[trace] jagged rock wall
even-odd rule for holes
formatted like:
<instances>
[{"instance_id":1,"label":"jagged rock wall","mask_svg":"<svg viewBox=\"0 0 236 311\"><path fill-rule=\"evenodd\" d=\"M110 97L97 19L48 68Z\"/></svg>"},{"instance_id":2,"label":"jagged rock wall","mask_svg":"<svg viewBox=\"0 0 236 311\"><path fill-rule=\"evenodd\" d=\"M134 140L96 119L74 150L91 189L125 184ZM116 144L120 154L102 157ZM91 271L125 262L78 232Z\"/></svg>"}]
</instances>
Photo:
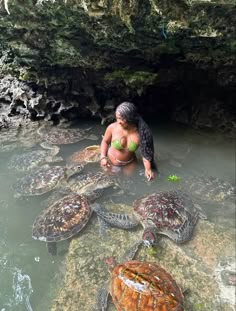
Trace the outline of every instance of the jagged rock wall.
<instances>
[{"instance_id":1,"label":"jagged rock wall","mask_svg":"<svg viewBox=\"0 0 236 311\"><path fill-rule=\"evenodd\" d=\"M0 12L0 73L2 77L10 73L16 78L30 85L35 92L43 93L45 98L56 98L57 105L49 103L38 109L28 104L32 110L30 115L36 117L62 115L66 117L78 117L82 108L82 115L92 115L101 117L105 120L110 118L112 108L123 100L133 100L148 117L154 113L162 117L169 118L195 126L217 128L231 134L236 124L234 117L234 107L236 84L236 42L235 38L236 18L236 3L228 1L171 0L167 1L157 0L75 0L62 1L30 0L25 1L15 0L2 0Z\"/></svg>"}]
</instances>

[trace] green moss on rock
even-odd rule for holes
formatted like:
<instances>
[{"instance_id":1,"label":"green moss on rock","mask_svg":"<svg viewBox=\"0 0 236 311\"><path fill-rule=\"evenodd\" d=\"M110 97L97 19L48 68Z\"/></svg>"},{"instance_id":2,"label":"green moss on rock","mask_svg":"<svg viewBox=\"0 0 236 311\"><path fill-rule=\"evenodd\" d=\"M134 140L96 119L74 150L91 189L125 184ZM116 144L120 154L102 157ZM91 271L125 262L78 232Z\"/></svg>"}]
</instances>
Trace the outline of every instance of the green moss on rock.
<instances>
[{"instance_id":1,"label":"green moss on rock","mask_svg":"<svg viewBox=\"0 0 236 311\"><path fill-rule=\"evenodd\" d=\"M158 75L159 74L145 71L137 71L133 72L128 69L125 69L121 70L117 70L112 72L105 75L105 80L114 81L121 81L127 86L133 88L152 85L157 81Z\"/></svg>"}]
</instances>

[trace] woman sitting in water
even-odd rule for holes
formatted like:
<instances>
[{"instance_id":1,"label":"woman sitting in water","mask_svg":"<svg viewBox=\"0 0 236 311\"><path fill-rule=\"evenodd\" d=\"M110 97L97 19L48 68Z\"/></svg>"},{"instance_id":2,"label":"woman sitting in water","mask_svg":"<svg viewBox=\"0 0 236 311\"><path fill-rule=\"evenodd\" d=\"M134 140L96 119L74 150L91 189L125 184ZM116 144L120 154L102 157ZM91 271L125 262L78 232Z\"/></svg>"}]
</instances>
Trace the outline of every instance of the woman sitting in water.
<instances>
[{"instance_id":1,"label":"woman sitting in water","mask_svg":"<svg viewBox=\"0 0 236 311\"><path fill-rule=\"evenodd\" d=\"M103 137L101 144L101 166L104 168L111 168L114 166L123 167L123 170L126 175L130 175L135 169L137 161L135 153L140 144L142 157L145 170L145 175L148 180L152 180L154 177L153 169L155 169L153 139L152 134L150 129L143 119L138 113L135 104L128 102L124 102L117 107L115 113L116 117L116 121L108 126Z\"/></svg>"}]
</instances>

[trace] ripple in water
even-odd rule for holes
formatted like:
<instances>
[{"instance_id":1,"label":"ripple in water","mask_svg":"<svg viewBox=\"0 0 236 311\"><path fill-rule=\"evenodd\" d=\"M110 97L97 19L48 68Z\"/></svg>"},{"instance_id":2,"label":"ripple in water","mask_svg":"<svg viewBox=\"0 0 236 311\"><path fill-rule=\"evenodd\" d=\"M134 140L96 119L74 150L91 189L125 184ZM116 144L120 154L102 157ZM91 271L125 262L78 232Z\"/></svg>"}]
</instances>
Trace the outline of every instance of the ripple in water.
<instances>
[{"instance_id":1,"label":"ripple in water","mask_svg":"<svg viewBox=\"0 0 236 311\"><path fill-rule=\"evenodd\" d=\"M14 310L21 311L19 310L33 311L33 309L30 302L30 298L33 292L30 276L25 273L23 273L21 269L15 267L13 268L9 267L7 259L5 255L4 257L0 258L0 263L1 271L0 269L1 274L4 274L6 279L10 280L12 284L12 288L11 292L9 287L8 292L6 301L3 302L3 306L1 307L1 311Z\"/></svg>"}]
</instances>

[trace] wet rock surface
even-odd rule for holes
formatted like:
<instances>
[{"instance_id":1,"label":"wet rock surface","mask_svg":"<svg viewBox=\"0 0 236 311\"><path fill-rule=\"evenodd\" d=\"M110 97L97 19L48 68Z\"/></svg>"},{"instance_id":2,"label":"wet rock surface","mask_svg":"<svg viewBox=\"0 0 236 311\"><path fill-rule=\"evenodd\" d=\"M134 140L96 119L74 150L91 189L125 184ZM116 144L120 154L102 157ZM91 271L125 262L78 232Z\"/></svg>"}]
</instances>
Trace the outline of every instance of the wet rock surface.
<instances>
[{"instance_id":1,"label":"wet rock surface","mask_svg":"<svg viewBox=\"0 0 236 311\"><path fill-rule=\"evenodd\" d=\"M10 75L8 75L0 79L0 110L1 114L0 119L0 128L17 128L26 125L32 120L34 121L39 120L44 120L46 121L51 120L58 123L63 117L63 112L66 113L68 109L75 108L78 106L75 102L68 101L66 105L62 93L59 97L46 89L47 88L40 88L34 83L22 81ZM73 119L77 114L73 115L72 111L71 114L67 119ZM81 117L83 114L83 110L81 107L80 111Z\"/></svg>"},{"instance_id":2,"label":"wet rock surface","mask_svg":"<svg viewBox=\"0 0 236 311\"><path fill-rule=\"evenodd\" d=\"M36 131L39 126L39 122L32 122L29 120L23 120L23 121L19 118L14 118L12 119L11 120L12 124L11 122L12 127L8 128L1 129L0 136L0 152L9 152L14 150L18 148L25 150L29 149L33 147L43 140L38 136ZM18 122L13 122L16 121Z\"/></svg>"},{"instance_id":3,"label":"wet rock surface","mask_svg":"<svg viewBox=\"0 0 236 311\"><path fill-rule=\"evenodd\" d=\"M122 101L129 99L138 105L142 114L148 118L173 120L199 128L215 129L229 136L235 136L236 121L234 116L235 110L236 67L235 46L236 7L234 1L173 1L123 1L87 0L61 1L25 1L23 5L16 0L0 1L0 12L1 16L0 75L4 82L0 83L0 104L10 106L6 111L6 116L0 120L0 127L7 127L10 122L7 118L9 113L34 118L58 119L63 118L74 119L82 116L100 118L102 123L111 121L113 117L113 108ZM4 77L9 74L13 75L12 86L6 87L8 82Z\"/></svg>"},{"instance_id":4,"label":"wet rock surface","mask_svg":"<svg viewBox=\"0 0 236 311\"><path fill-rule=\"evenodd\" d=\"M151 261L159 264L169 271L175 279L180 287L185 290L185 309L189 311L195 311L200 310L207 311L211 310L220 311L233 311L235 302L235 287L225 283L221 276L225 274L225 271L235 271L235 261L234 256L235 250L234 231L226 231L210 222L201 220L197 225L193 239L186 244L181 246L177 246L165 237L160 238L156 251L157 252L152 254L142 247L136 257L139 260ZM129 246L141 238L142 230L140 226L138 230L124 231L112 228L108 230L108 235L102 239L98 234L99 230L96 216L94 216L84 231L76 238L71 241L65 263L66 269L64 283L61 287L51 309L53 311L64 310L79 310L92 311L94 307L98 288L103 285L105 281L109 279L109 274L104 259L109 256L114 256L119 261ZM115 211L131 212L131 208L124 205L108 203L107 207ZM115 310L110 299L108 310Z\"/></svg>"}]
</instances>

